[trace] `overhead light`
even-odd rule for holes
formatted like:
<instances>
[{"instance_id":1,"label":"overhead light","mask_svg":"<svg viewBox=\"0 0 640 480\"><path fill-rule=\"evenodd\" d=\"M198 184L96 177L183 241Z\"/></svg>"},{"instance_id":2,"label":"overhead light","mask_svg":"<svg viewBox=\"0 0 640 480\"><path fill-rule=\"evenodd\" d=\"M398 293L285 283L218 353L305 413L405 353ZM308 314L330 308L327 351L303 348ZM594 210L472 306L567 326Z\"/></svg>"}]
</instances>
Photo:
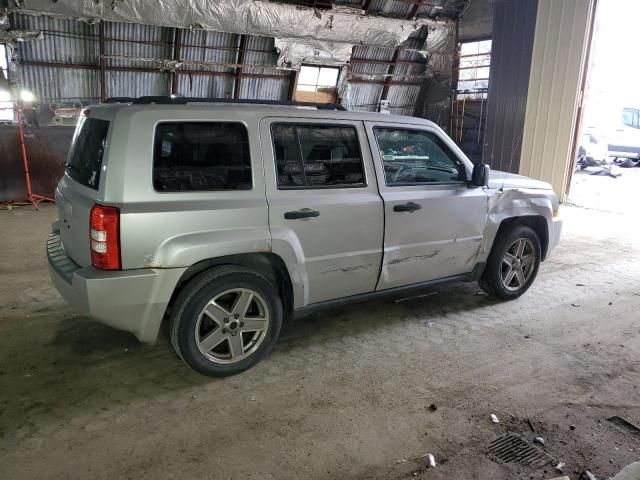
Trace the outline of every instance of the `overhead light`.
<instances>
[{"instance_id":1,"label":"overhead light","mask_svg":"<svg viewBox=\"0 0 640 480\"><path fill-rule=\"evenodd\" d=\"M9 91L5 90L0 90L0 102L7 102L11 101L11 95Z\"/></svg>"},{"instance_id":2,"label":"overhead light","mask_svg":"<svg viewBox=\"0 0 640 480\"><path fill-rule=\"evenodd\" d=\"M24 102L25 102L29 103L34 101L35 99L33 93L27 90L22 90L20 93L20 99Z\"/></svg>"}]
</instances>

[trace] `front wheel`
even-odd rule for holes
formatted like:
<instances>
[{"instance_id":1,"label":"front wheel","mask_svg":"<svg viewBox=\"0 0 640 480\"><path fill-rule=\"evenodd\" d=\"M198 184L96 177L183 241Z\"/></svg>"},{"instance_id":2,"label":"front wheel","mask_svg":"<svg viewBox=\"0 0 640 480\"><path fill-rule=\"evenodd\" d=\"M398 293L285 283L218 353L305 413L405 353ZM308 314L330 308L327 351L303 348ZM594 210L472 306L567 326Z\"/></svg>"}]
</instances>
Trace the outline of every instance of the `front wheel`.
<instances>
[{"instance_id":1,"label":"front wheel","mask_svg":"<svg viewBox=\"0 0 640 480\"><path fill-rule=\"evenodd\" d=\"M226 376L239 373L253 366L268 354L278 337L282 321L282 305L275 286L262 275L241 267L225 266L203 273L187 284L178 297L171 318L171 342L178 355L192 368L202 374L210 376Z\"/></svg>"},{"instance_id":2,"label":"front wheel","mask_svg":"<svg viewBox=\"0 0 640 480\"><path fill-rule=\"evenodd\" d=\"M526 292L532 284L537 274L541 259L541 251L540 240L534 231L529 227L520 225L512 227L503 233L496 240L489 256L485 270L479 282L480 287L489 295L505 300L509 300L517 298Z\"/></svg>"}]
</instances>

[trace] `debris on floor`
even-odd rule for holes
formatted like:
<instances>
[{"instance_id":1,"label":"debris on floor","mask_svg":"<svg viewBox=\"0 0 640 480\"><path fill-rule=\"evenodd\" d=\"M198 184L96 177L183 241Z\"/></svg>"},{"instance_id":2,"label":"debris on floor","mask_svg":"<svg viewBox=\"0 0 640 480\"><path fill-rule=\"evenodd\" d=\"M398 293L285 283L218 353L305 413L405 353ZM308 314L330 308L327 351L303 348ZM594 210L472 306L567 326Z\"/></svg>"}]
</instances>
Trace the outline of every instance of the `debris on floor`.
<instances>
[{"instance_id":1,"label":"debris on floor","mask_svg":"<svg viewBox=\"0 0 640 480\"><path fill-rule=\"evenodd\" d=\"M428 465L431 469L432 468L436 466L436 463L435 458L433 454L429 453L428 456Z\"/></svg>"},{"instance_id":2,"label":"debris on floor","mask_svg":"<svg viewBox=\"0 0 640 480\"><path fill-rule=\"evenodd\" d=\"M588 470L584 470L586 471L583 471L578 480L597 480L597 477L592 473Z\"/></svg>"},{"instance_id":3,"label":"debris on floor","mask_svg":"<svg viewBox=\"0 0 640 480\"><path fill-rule=\"evenodd\" d=\"M633 168L639 166L640 166L640 159L635 158L617 158L614 162L615 165L624 168Z\"/></svg>"},{"instance_id":4,"label":"debris on floor","mask_svg":"<svg viewBox=\"0 0 640 480\"><path fill-rule=\"evenodd\" d=\"M492 423L497 424L501 423L500 422L498 418L495 414L491 414L491 419Z\"/></svg>"},{"instance_id":5,"label":"debris on floor","mask_svg":"<svg viewBox=\"0 0 640 480\"><path fill-rule=\"evenodd\" d=\"M607 176L611 177L616 178L622 175L617 165L605 165L601 166L586 167L583 170L591 175L600 176Z\"/></svg>"},{"instance_id":6,"label":"debris on floor","mask_svg":"<svg viewBox=\"0 0 640 480\"><path fill-rule=\"evenodd\" d=\"M539 444L543 446L545 445L545 441L543 437L535 437L534 442Z\"/></svg>"},{"instance_id":7,"label":"debris on floor","mask_svg":"<svg viewBox=\"0 0 640 480\"><path fill-rule=\"evenodd\" d=\"M436 404L435 403L431 403L429 406L429 410L432 412L435 412L437 409L438 408Z\"/></svg>"},{"instance_id":8,"label":"debris on floor","mask_svg":"<svg viewBox=\"0 0 640 480\"><path fill-rule=\"evenodd\" d=\"M565 464L564 462L560 462L555 466L555 470L559 473L563 473L563 471Z\"/></svg>"},{"instance_id":9,"label":"debris on floor","mask_svg":"<svg viewBox=\"0 0 640 480\"><path fill-rule=\"evenodd\" d=\"M398 464L421 459L426 458L430 455L432 455L429 453L421 455L404 459L397 460L395 463Z\"/></svg>"},{"instance_id":10,"label":"debris on floor","mask_svg":"<svg viewBox=\"0 0 640 480\"><path fill-rule=\"evenodd\" d=\"M535 429L530 419L530 418L527 417L527 423L529 427L532 432L535 432Z\"/></svg>"}]
</instances>

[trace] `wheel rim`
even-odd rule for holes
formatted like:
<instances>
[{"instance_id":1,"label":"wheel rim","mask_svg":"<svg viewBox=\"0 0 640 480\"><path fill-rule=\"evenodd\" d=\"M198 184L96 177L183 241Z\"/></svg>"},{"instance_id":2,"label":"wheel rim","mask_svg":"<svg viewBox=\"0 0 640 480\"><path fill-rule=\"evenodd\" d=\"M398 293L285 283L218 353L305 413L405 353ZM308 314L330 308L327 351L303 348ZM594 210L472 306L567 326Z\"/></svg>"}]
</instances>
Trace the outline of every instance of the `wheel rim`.
<instances>
[{"instance_id":1,"label":"wheel rim","mask_svg":"<svg viewBox=\"0 0 640 480\"><path fill-rule=\"evenodd\" d=\"M217 364L231 364L239 362L254 353L264 341L267 335L270 323L269 312L265 299L258 292L244 288L236 288L222 292L209 301L200 313L196 324L195 333L196 344L200 352L210 361Z\"/></svg>"},{"instance_id":2,"label":"wheel rim","mask_svg":"<svg viewBox=\"0 0 640 480\"><path fill-rule=\"evenodd\" d=\"M501 277L502 282L505 288L510 291L518 291L525 287L531 278L535 267L536 253L533 243L528 238L519 238L511 244L505 253L502 260Z\"/></svg>"}]
</instances>

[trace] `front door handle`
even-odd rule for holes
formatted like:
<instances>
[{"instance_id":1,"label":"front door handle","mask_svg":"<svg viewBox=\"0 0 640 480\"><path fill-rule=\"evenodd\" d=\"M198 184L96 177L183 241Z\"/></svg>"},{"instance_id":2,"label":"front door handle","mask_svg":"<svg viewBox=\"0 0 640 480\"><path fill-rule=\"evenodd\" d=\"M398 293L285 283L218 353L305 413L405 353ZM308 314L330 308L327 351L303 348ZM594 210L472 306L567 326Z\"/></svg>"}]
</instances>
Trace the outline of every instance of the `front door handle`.
<instances>
[{"instance_id":1,"label":"front door handle","mask_svg":"<svg viewBox=\"0 0 640 480\"><path fill-rule=\"evenodd\" d=\"M392 208L396 212L412 212L421 209L420 205L413 202L408 202L408 203L396 205Z\"/></svg>"},{"instance_id":2,"label":"front door handle","mask_svg":"<svg viewBox=\"0 0 640 480\"><path fill-rule=\"evenodd\" d=\"M301 219L318 217L321 212L305 208L297 211L290 211L284 213L284 218L289 220L292 219Z\"/></svg>"}]
</instances>

